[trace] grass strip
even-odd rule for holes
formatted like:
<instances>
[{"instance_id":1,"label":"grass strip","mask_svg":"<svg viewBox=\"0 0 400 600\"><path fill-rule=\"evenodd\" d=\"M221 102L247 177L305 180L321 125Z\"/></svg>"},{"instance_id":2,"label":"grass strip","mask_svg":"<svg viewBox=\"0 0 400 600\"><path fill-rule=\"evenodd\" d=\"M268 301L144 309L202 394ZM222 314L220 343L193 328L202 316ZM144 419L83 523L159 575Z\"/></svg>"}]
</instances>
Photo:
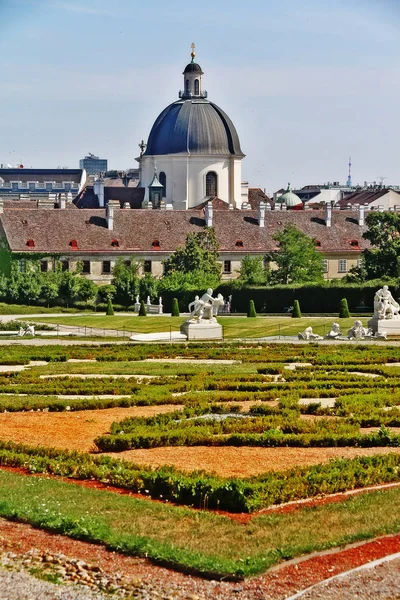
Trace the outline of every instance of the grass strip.
<instances>
[{"instance_id":1,"label":"grass strip","mask_svg":"<svg viewBox=\"0 0 400 600\"><path fill-rule=\"evenodd\" d=\"M215 578L237 578L257 574L282 561L314 551L318 551L399 531L400 490L396 489L368 493L347 499L342 503L302 509L293 513L257 516L245 525L223 516L174 507L85 488L43 478L36 478L0 471L0 516L12 520L19 520L41 528L91 542L103 544L111 550L149 558L156 562L179 569Z\"/></svg>"}]
</instances>

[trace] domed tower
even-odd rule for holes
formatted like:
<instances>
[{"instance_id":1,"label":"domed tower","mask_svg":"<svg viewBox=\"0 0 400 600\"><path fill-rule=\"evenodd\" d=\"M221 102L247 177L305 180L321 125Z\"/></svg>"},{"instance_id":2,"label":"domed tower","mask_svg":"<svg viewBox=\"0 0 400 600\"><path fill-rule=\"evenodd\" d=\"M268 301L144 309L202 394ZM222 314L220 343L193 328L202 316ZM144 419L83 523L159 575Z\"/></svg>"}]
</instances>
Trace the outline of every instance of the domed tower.
<instances>
[{"instance_id":1,"label":"domed tower","mask_svg":"<svg viewBox=\"0 0 400 600\"><path fill-rule=\"evenodd\" d=\"M148 187L154 177L154 169L157 168L159 181L163 186L162 194L165 202L173 205L174 209L182 210L192 208L211 198L216 197L240 209L241 203L241 162L244 156L235 127L227 115L217 106L207 99L207 92L203 90L202 69L195 61L194 44L192 44L191 62L184 69L183 91L179 91L179 99L163 110L154 123L149 136L146 149L138 159L140 166L140 186L146 189L144 201L149 200Z\"/></svg>"}]
</instances>

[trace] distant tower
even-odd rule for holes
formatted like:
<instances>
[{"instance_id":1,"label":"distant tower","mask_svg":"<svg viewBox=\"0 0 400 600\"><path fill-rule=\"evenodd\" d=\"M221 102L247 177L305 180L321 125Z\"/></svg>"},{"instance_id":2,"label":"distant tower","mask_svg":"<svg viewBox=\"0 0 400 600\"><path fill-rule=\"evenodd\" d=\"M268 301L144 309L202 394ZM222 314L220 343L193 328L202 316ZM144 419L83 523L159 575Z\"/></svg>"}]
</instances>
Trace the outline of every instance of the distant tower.
<instances>
[{"instance_id":1,"label":"distant tower","mask_svg":"<svg viewBox=\"0 0 400 600\"><path fill-rule=\"evenodd\" d=\"M349 157L349 161L348 166L349 167L348 176L347 180L346 185L348 188L352 187L351 174L351 168L352 164L351 161L351 157Z\"/></svg>"}]
</instances>

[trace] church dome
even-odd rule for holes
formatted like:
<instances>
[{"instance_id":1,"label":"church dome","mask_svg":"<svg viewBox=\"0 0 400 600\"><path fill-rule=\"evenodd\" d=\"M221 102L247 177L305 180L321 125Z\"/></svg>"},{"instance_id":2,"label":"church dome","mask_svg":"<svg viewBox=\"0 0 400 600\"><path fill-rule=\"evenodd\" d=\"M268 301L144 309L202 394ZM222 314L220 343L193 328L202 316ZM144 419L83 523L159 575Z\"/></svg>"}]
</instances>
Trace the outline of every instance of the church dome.
<instances>
[{"instance_id":1,"label":"church dome","mask_svg":"<svg viewBox=\"0 0 400 600\"><path fill-rule=\"evenodd\" d=\"M294 193L291 189L290 184L288 184L288 187L285 193L278 197L276 201L279 204L286 204L287 207L290 208L297 206L302 205L302 201L299 196Z\"/></svg>"},{"instance_id":2,"label":"church dome","mask_svg":"<svg viewBox=\"0 0 400 600\"><path fill-rule=\"evenodd\" d=\"M224 155L229 154L239 156L244 156L241 150L238 134L231 120L219 107L203 98L195 99L178 100L164 109L155 122L150 133L145 155L158 155L184 153Z\"/></svg>"},{"instance_id":3,"label":"church dome","mask_svg":"<svg viewBox=\"0 0 400 600\"><path fill-rule=\"evenodd\" d=\"M199 64L192 62L186 66L184 71L183 74L190 73L196 73L203 74L203 72Z\"/></svg>"}]
</instances>

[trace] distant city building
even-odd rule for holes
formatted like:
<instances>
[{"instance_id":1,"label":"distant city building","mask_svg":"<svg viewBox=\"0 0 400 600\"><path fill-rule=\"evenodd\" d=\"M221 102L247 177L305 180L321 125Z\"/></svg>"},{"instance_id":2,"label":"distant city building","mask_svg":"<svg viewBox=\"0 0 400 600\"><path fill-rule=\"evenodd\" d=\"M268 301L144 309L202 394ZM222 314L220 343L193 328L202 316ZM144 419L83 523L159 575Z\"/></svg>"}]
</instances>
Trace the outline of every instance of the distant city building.
<instances>
[{"instance_id":1,"label":"distant city building","mask_svg":"<svg viewBox=\"0 0 400 600\"><path fill-rule=\"evenodd\" d=\"M5 169L0 169L0 197L4 197L10 199L20 199L35 198L52 194L63 193L68 192L74 197L79 194L85 185L86 181L86 172L81 169L45 169L7 168Z\"/></svg>"},{"instance_id":2,"label":"distant city building","mask_svg":"<svg viewBox=\"0 0 400 600\"><path fill-rule=\"evenodd\" d=\"M88 175L98 175L101 173L105 173L108 169L108 163L107 159L102 159L95 155L90 152L87 156L79 161L80 168L85 169Z\"/></svg>"}]
</instances>

